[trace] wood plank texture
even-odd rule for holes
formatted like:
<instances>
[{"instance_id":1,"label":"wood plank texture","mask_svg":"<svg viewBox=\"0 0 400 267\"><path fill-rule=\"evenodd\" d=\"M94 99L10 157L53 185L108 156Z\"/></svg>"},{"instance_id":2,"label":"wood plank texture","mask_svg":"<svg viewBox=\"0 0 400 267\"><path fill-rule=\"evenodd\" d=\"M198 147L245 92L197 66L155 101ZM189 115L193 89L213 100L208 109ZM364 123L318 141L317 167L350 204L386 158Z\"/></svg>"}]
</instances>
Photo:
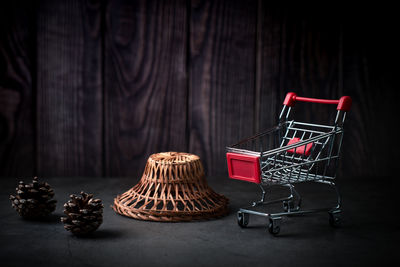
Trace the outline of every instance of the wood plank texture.
<instances>
[{"instance_id":1,"label":"wood plank texture","mask_svg":"<svg viewBox=\"0 0 400 267\"><path fill-rule=\"evenodd\" d=\"M189 152L199 154L209 174L226 173L225 147L238 141L242 138L252 134L254 130L255 54L256 30L256 15L257 1L248 2L240 1L192 1L191 6L190 36L189 95L189 110L190 114L189 125L190 136L189 141Z\"/></svg>"},{"instance_id":2,"label":"wood plank texture","mask_svg":"<svg viewBox=\"0 0 400 267\"><path fill-rule=\"evenodd\" d=\"M321 4L307 5L303 3L287 5L259 0L244 1L180 0L139 0L49 1L29 2L18 0L1 5L0 32L0 176L32 175L61 176L140 176L150 154L165 151L182 151L200 155L208 175L226 174L225 147L259 131L275 125L286 93L291 90L302 96L333 99L346 95L353 97L353 107L348 115L339 175L361 177L396 174L399 170L397 152L400 148L394 128L400 92L397 88L398 51L396 9L365 4L357 7ZM297 103L294 112L298 120L324 123L333 119L336 111L333 106L324 107L317 104Z\"/></svg>"},{"instance_id":3,"label":"wood plank texture","mask_svg":"<svg viewBox=\"0 0 400 267\"><path fill-rule=\"evenodd\" d=\"M342 93L338 84L339 70L340 26L338 18L329 12L323 12L317 13L307 8L289 9L283 9L282 7L270 6L264 3L261 22L261 69L260 73L261 85L261 92L260 123L264 128L276 123L286 92L293 91L302 96L331 99L338 99ZM325 123L334 121L335 107L328 107L327 112L320 113L325 108L320 105L298 103L295 108L296 118L301 120ZM268 103L278 104L272 106Z\"/></svg>"},{"instance_id":4,"label":"wood plank texture","mask_svg":"<svg viewBox=\"0 0 400 267\"><path fill-rule=\"evenodd\" d=\"M396 130L398 101L400 97L400 91L398 87L398 78L399 40L392 34L397 31L397 18L396 9L365 5L361 9L353 8L347 10L343 17L343 77L344 91L349 91L355 102L348 118L347 140L345 140L343 153L347 160L342 162L343 170L347 173L360 177L396 175L400 169L399 164L397 163L400 146ZM354 16L356 10L358 15Z\"/></svg>"},{"instance_id":5,"label":"wood plank texture","mask_svg":"<svg viewBox=\"0 0 400 267\"><path fill-rule=\"evenodd\" d=\"M104 92L105 102L105 135L106 175L120 176L129 175L140 175L143 171L147 159L150 154L165 151L186 151L186 129L187 111L186 100L187 96L186 83L186 1L113 1L108 4L106 11L106 28L105 88Z\"/></svg>"},{"instance_id":6,"label":"wood plank texture","mask_svg":"<svg viewBox=\"0 0 400 267\"><path fill-rule=\"evenodd\" d=\"M60 2L50 1L40 1L37 26L37 112L37 166L39 175L75 176L73 175L98 176L102 174L102 96L101 59L102 55L101 46L101 2L65 1Z\"/></svg>"},{"instance_id":7,"label":"wood plank texture","mask_svg":"<svg viewBox=\"0 0 400 267\"><path fill-rule=\"evenodd\" d=\"M35 96L34 92L35 40L35 15L36 7L34 3L28 3L23 6L20 0L7 3L3 3L0 12L0 175L7 176L31 176L35 173L34 146L34 105L33 100Z\"/></svg>"}]
</instances>

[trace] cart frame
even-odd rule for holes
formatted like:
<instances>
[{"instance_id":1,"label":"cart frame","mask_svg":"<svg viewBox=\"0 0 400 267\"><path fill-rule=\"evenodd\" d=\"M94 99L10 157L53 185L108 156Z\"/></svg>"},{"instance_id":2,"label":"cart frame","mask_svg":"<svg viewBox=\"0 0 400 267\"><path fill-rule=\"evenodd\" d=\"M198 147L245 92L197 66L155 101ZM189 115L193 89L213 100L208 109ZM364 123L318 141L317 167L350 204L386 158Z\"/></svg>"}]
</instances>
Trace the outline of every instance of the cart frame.
<instances>
[{"instance_id":1,"label":"cart frame","mask_svg":"<svg viewBox=\"0 0 400 267\"><path fill-rule=\"evenodd\" d=\"M279 125L253 136L245 139L227 148L227 156L229 177L258 184L262 192L261 199L254 202L248 207L240 208L236 215L239 226L246 227L249 222L249 215L257 215L269 218L268 231L275 236L280 232L280 225L283 216L298 215L320 212L329 212L329 222L332 227L337 227L341 225L341 197L337 186L335 182L337 166L339 161L344 131L343 127L347 112L351 109L352 99L348 96L344 96L337 100L331 100L300 97L291 92L286 95L279 117ZM301 209L302 198L295 189L294 184L308 181L330 185L336 193L336 205L331 207L312 209ZM289 119L291 111L297 101L337 105L336 117L333 125L329 125L301 122ZM266 188L276 185L283 186L289 188L290 193L287 197L266 201ZM282 202L283 212L271 213L256 211L255 207L273 204Z\"/></svg>"}]
</instances>

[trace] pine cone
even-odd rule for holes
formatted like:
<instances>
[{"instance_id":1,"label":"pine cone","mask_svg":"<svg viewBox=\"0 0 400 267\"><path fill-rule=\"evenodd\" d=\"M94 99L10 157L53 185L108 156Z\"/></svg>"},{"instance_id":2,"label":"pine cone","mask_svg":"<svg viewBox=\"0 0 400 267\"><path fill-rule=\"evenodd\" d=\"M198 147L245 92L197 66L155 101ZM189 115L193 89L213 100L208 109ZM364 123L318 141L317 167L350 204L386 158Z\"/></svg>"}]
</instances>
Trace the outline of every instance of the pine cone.
<instances>
[{"instance_id":1,"label":"pine cone","mask_svg":"<svg viewBox=\"0 0 400 267\"><path fill-rule=\"evenodd\" d=\"M81 193L82 196L70 195L70 200L64 204L64 212L68 217L62 217L61 220L64 224L64 228L74 234L78 235L82 235L90 233L96 230L101 224L103 220L103 207L101 199L93 199L93 194L89 194L82 192Z\"/></svg>"},{"instance_id":2,"label":"pine cone","mask_svg":"<svg viewBox=\"0 0 400 267\"><path fill-rule=\"evenodd\" d=\"M48 215L55 210L57 201L53 199L54 195L54 191L48 183L44 182L38 182L38 178L34 177L32 183L26 184L22 181L20 181L18 186L16 189L16 195L10 195L10 199L12 202L12 206L23 218L30 219L35 219L47 216Z\"/></svg>"}]
</instances>

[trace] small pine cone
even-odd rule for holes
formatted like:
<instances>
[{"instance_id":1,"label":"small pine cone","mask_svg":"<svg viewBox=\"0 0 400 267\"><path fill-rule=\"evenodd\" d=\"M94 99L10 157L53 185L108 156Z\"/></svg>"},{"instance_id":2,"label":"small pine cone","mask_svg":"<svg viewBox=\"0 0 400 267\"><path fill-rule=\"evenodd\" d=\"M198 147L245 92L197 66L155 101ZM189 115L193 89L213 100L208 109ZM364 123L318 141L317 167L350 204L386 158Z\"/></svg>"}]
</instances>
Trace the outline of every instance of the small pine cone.
<instances>
[{"instance_id":1,"label":"small pine cone","mask_svg":"<svg viewBox=\"0 0 400 267\"><path fill-rule=\"evenodd\" d=\"M64 213L67 217L62 217L60 221L64 223L64 228L74 234L79 235L84 235L95 231L101 224L103 220L103 207L101 199L93 199L93 194L88 194L81 191L81 196L74 195L70 195L70 200L64 204Z\"/></svg>"},{"instance_id":2,"label":"small pine cone","mask_svg":"<svg viewBox=\"0 0 400 267\"><path fill-rule=\"evenodd\" d=\"M12 207L24 218L29 219L35 219L42 218L48 215L53 212L56 208L56 204L57 200L53 199L54 195L54 191L48 183L39 182L37 177L34 177L32 183L26 184L22 181L20 181L16 189L16 195L10 195L10 199L12 203Z\"/></svg>"}]
</instances>

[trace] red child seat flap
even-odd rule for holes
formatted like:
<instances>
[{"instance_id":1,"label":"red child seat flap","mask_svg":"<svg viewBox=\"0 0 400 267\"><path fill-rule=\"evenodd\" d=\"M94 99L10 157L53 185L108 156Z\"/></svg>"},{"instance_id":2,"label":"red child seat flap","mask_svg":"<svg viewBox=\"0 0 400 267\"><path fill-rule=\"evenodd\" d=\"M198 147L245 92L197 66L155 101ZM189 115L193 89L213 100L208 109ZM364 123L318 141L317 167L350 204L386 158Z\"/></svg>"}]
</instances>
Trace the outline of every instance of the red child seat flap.
<instances>
[{"instance_id":1,"label":"red child seat flap","mask_svg":"<svg viewBox=\"0 0 400 267\"><path fill-rule=\"evenodd\" d=\"M310 143L308 144L294 148L287 150L290 153L295 153L297 154L309 156L311 152L311 149L313 145L313 143ZM287 145L291 145L301 141L303 141L299 138L295 137L290 140L289 141Z\"/></svg>"}]
</instances>

